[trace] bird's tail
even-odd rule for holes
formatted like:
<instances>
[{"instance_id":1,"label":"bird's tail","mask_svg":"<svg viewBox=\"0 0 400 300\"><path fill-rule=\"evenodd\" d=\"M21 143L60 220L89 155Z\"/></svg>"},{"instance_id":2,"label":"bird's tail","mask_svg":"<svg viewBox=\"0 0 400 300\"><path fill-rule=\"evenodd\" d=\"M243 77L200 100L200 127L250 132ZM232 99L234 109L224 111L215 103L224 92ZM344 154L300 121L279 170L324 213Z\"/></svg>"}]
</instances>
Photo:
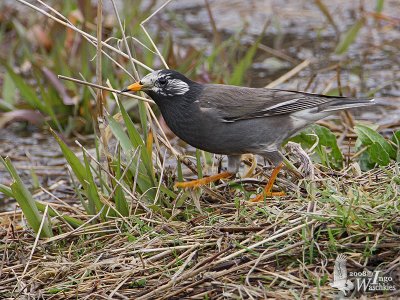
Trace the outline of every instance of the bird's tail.
<instances>
[{"instance_id":1,"label":"bird's tail","mask_svg":"<svg viewBox=\"0 0 400 300\"><path fill-rule=\"evenodd\" d=\"M347 109L361 107L370 106L375 104L375 99L373 98L337 98L337 100L329 102L326 106L322 107L323 108L319 111L326 112L337 111Z\"/></svg>"}]
</instances>

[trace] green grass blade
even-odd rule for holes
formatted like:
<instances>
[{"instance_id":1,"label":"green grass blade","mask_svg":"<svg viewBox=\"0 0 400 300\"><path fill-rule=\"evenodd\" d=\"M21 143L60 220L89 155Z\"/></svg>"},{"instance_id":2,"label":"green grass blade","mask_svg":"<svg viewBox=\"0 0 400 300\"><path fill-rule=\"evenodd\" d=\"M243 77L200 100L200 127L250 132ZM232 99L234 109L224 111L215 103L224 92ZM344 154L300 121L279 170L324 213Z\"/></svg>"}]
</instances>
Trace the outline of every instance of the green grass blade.
<instances>
[{"instance_id":1,"label":"green grass blade","mask_svg":"<svg viewBox=\"0 0 400 300\"><path fill-rule=\"evenodd\" d=\"M198 176L199 180L201 178L203 178L202 170L203 168L201 162L201 150L197 149L196 150L196 163Z\"/></svg>"},{"instance_id":2,"label":"green grass blade","mask_svg":"<svg viewBox=\"0 0 400 300\"><path fill-rule=\"evenodd\" d=\"M129 206L128 204L121 186L115 181L114 183L116 187L115 190L115 203L116 209L121 215L125 216L129 216ZM121 154L119 150L118 152L118 156L117 163L115 167L115 176L119 182L122 182L121 162Z\"/></svg>"},{"instance_id":3,"label":"green grass blade","mask_svg":"<svg viewBox=\"0 0 400 300\"><path fill-rule=\"evenodd\" d=\"M112 132L119 142L125 154L129 155L133 153L134 149L130 139L124 131L121 125L115 120L113 116L109 115L108 114L107 118L110 128Z\"/></svg>"},{"instance_id":4,"label":"green grass blade","mask_svg":"<svg viewBox=\"0 0 400 300\"><path fill-rule=\"evenodd\" d=\"M78 179L81 184L84 185L86 184L86 173L84 165L81 162L78 158L69 148L51 128L50 131L53 135L59 145L64 156L68 163L71 167L74 173Z\"/></svg>"},{"instance_id":5,"label":"green grass blade","mask_svg":"<svg viewBox=\"0 0 400 300\"><path fill-rule=\"evenodd\" d=\"M37 208L36 203L32 195L23 183L16 170L12 164L9 158L4 159L0 156L0 160L4 165L7 169L13 179L13 183L11 185L11 189L13 197L15 198L22 210L24 215L27 220L28 224L31 226L35 233L39 233L39 229L42 221L42 216ZM44 225L40 234L41 237L50 237L53 235L51 229L51 228L46 216L45 215L46 220L44 221Z\"/></svg>"},{"instance_id":6,"label":"green grass blade","mask_svg":"<svg viewBox=\"0 0 400 300\"><path fill-rule=\"evenodd\" d=\"M396 161L399 162L400 162L400 130L397 130L393 135L391 139L392 143L395 145L396 149Z\"/></svg>"},{"instance_id":7,"label":"green grass blade","mask_svg":"<svg viewBox=\"0 0 400 300\"><path fill-rule=\"evenodd\" d=\"M383 11L384 5L384 0L376 0L375 12L380 13Z\"/></svg>"},{"instance_id":8,"label":"green grass blade","mask_svg":"<svg viewBox=\"0 0 400 300\"><path fill-rule=\"evenodd\" d=\"M247 51L244 57L235 66L231 77L229 78L228 83L234 85L241 85L246 74L246 72L251 65L254 57L258 48L258 46L261 40L262 34L253 45Z\"/></svg>"},{"instance_id":9,"label":"green grass blade","mask_svg":"<svg viewBox=\"0 0 400 300\"><path fill-rule=\"evenodd\" d=\"M16 109L15 107L2 99L0 99L0 110L3 111L12 111Z\"/></svg>"},{"instance_id":10,"label":"green grass blade","mask_svg":"<svg viewBox=\"0 0 400 300\"><path fill-rule=\"evenodd\" d=\"M180 159L178 159L177 162L177 178L179 182L183 182L183 178L182 163Z\"/></svg>"},{"instance_id":11,"label":"green grass blade","mask_svg":"<svg viewBox=\"0 0 400 300\"><path fill-rule=\"evenodd\" d=\"M95 214L101 210L103 206L103 204L100 200L96 185L94 182L89 163L88 162L85 153L83 153L84 159L84 165L77 157L51 128L51 132L55 138L61 149L65 158L70 166L75 175L83 187L85 191L89 201L89 205L88 206L90 214ZM102 218L104 218L104 214L102 214Z\"/></svg>"},{"instance_id":12,"label":"green grass blade","mask_svg":"<svg viewBox=\"0 0 400 300\"><path fill-rule=\"evenodd\" d=\"M11 189L16 200L21 208L26 219L28 223L32 228L37 235L40 229L40 225L42 220L42 217L39 212L37 208L31 195L29 196L24 192L24 188L23 188L16 182L11 183ZM52 235L49 225L46 220L45 223L40 234L41 237L51 237Z\"/></svg>"},{"instance_id":13,"label":"green grass blade","mask_svg":"<svg viewBox=\"0 0 400 300\"><path fill-rule=\"evenodd\" d=\"M84 151L83 150L83 155L85 167L86 175L86 181L84 185L83 183L83 186L87 194L89 202L89 206L91 202L92 203L92 208L94 204L96 209L96 213L100 211L103 207L105 205L101 202L97 187L94 181L92 173L90 168L90 164ZM103 220L105 220L105 210L103 210L102 217Z\"/></svg>"},{"instance_id":14,"label":"green grass blade","mask_svg":"<svg viewBox=\"0 0 400 300\"><path fill-rule=\"evenodd\" d=\"M148 156L146 147L141 147L141 161L139 160L135 161L130 165L130 169L134 175L136 168L136 164L139 163L139 172L137 181L139 188L142 193L148 191L147 194L150 199L153 199L155 196L155 191L153 188L157 186L154 178L151 174L153 173L152 165L149 161L150 159ZM122 127L111 115L107 117L111 130L120 143L122 148L127 156L129 156L133 154L134 147L133 146L130 139L124 131Z\"/></svg>"},{"instance_id":15,"label":"green grass blade","mask_svg":"<svg viewBox=\"0 0 400 300\"><path fill-rule=\"evenodd\" d=\"M9 73L5 73L3 79L3 83L2 87L3 91L2 92L2 96L5 102L12 106L13 105L15 104L16 98L16 87L13 80L10 75Z\"/></svg>"},{"instance_id":16,"label":"green grass blade","mask_svg":"<svg viewBox=\"0 0 400 300\"><path fill-rule=\"evenodd\" d=\"M11 188L2 184L0 184L0 192L4 194L8 197L14 198Z\"/></svg>"},{"instance_id":17,"label":"green grass blade","mask_svg":"<svg viewBox=\"0 0 400 300\"><path fill-rule=\"evenodd\" d=\"M143 132L147 132L147 110L144 102L143 101L139 101L138 108L139 106L139 114L142 128Z\"/></svg>"},{"instance_id":18,"label":"green grass blade","mask_svg":"<svg viewBox=\"0 0 400 300\"><path fill-rule=\"evenodd\" d=\"M262 31L257 39L254 43L250 48L251 49L247 49L245 56L240 60L238 64L235 65L232 76L229 78L228 83L234 85L241 85L248 69L250 68L253 62L254 57L257 51L259 45L264 35L269 23L266 23L263 28Z\"/></svg>"},{"instance_id":19,"label":"green grass blade","mask_svg":"<svg viewBox=\"0 0 400 300\"><path fill-rule=\"evenodd\" d=\"M353 42L354 42L361 28L364 26L365 20L364 18L361 18L344 34L340 40L340 41L335 50L335 53L340 55L345 53Z\"/></svg>"},{"instance_id":20,"label":"green grass blade","mask_svg":"<svg viewBox=\"0 0 400 300\"><path fill-rule=\"evenodd\" d=\"M82 206L88 214L94 215L95 214L95 210L94 206L92 207L89 206L86 202L83 197L80 189L78 185L75 181L73 176L72 175L68 169L68 175L69 173L72 185L72 186Z\"/></svg>"},{"instance_id":21,"label":"green grass blade","mask_svg":"<svg viewBox=\"0 0 400 300\"><path fill-rule=\"evenodd\" d=\"M56 212L56 210L49 205L48 212L51 217L56 217L60 216L69 224L74 228L78 228L80 226L84 224L84 222L80 220L70 216L61 214ZM39 211L44 212L46 207L46 205L42 203L36 201L36 205Z\"/></svg>"},{"instance_id":22,"label":"green grass blade","mask_svg":"<svg viewBox=\"0 0 400 300\"><path fill-rule=\"evenodd\" d=\"M123 118L126 128L127 126L127 131L129 136L132 143L135 147L142 146L144 146L144 142L133 122L126 111L125 108L119 100L117 100L117 104L119 108Z\"/></svg>"},{"instance_id":23,"label":"green grass blade","mask_svg":"<svg viewBox=\"0 0 400 300\"><path fill-rule=\"evenodd\" d=\"M49 113L49 108L45 106L36 94L35 90L27 84L26 83L22 77L15 73L11 67L8 64L1 61L15 85L20 92L21 96L28 104L34 108L41 110L42 112Z\"/></svg>"},{"instance_id":24,"label":"green grass blade","mask_svg":"<svg viewBox=\"0 0 400 300\"><path fill-rule=\"evenodd\" d=\"M144 147L144 142L142 137L136 128L134 124L125 109L123 105L117 99L117 103L119 107L131 142L134 147L136 148L140 146L141 148L141 159L142 163L147 171L147 175L149 175L155 187L157 181L155 180L153 164L151 158L148 153L146 147ZM141 165L141 172L145 172L144 171Z\"/></svg>"}]
</instances>

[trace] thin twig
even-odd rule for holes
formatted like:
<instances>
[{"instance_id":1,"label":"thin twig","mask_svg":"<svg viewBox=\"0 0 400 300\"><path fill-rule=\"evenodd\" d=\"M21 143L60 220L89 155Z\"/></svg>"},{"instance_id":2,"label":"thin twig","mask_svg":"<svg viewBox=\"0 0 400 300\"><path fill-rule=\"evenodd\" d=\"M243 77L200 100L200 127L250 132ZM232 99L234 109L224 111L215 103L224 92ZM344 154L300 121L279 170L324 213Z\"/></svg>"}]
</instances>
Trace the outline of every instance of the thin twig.
<instances>
[{"instance_id":1,"label":"thin twig","mask_svg":"<svg viewBox=\"0 0 400 300\"><path fill-rule=\"evenodd\" d=\"M309 65L311 63L311 59L307 59L295 67L291 70L272 82L265 86L267 88L274 88L279 85L283 83L289 79L294 76Z\"/></svg>"},{"instance_id":2,"label":"thin twig","mask_svg":"<svg viewBox=\"0 0 400 300\"><path fill-rule=\"evenodd\" d=\"M96 42L97 38L84 31L83 31L76 27L70 24L55 17L42 9L39 8L35 6L24 0L15 0L43 14L49 18L71 29L92 40ZM105 47L113 51L126 58L129 58L128 55L122 52L118 49L108 44L103 41L102 44ZM154 71L151 68L139 61L135 59L134 58L135 63L146 69L150 71Z\"/></svg>"},{"instance_id":3,"label":"thin twig","mask_svg":"<svg viewBox=\"0 0 400 300\"><path fill-rule=\"evenodd\" d=\"M58 78L65 80L71 81L77 83L95 88L109 91L115 93L130 97L139 100L152 104L154 104L154 101L143 97L138 96L128 93L124 92L123 94L120 90L118 90L104 86L92 83L82 80L77 79L62 75L58 75Z\"/></svg>"}]
</instances>

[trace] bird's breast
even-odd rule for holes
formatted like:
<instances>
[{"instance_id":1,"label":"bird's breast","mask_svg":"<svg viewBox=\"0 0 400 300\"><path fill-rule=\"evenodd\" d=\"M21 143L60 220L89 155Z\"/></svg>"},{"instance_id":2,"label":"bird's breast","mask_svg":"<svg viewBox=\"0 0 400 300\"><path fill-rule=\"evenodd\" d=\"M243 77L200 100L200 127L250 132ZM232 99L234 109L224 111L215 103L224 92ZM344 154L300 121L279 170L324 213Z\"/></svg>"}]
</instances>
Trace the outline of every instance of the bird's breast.
<instances>
[{"instance_id":1,"label":"bird's breast","mask_svg":"<svg viewBox=\"0 0 400 300\"><path fill-rule=\"evenodd\" d=\"M207 140L207 124L206 117L202 115L196 103L172 103L170 106L166 107L162 105L159 106L164 119L171 130L180 138L191 145L200 148L200 146L204 140Z\"/></svg>"}]
</instances>

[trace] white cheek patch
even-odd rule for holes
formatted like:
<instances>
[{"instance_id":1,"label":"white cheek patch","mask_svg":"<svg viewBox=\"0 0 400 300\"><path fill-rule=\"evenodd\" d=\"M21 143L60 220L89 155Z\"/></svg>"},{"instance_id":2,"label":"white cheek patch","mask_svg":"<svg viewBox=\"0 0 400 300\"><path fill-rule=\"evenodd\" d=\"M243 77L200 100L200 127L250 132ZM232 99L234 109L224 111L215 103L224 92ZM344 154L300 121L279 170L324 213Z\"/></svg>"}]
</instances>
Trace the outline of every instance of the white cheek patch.
<instances>
[{"instance_id":1,"label":"white cheek patch","mask_svg":"<svg viewBox=\"0 0 400 300\"><path fill-rule=\"evenodd\" d=\"M170 79L169 81L168 79L167 89L169 89L173 94L178 95L183 95L187 92L189 91L189 85L185 82L181 80L177 79Z\"/></svg>"},{"instance_id":2,"label":"white cheek patch","mask_svg":"<svg viewBox=\"0 0 400 300\"><path fill-rule=\"evenodd\" d=\"M189 91L189 85L185 82L181 80L177 79L169 79L168 75L166 78L168 81L167 85L163 86L160 86L156 81L156 84L152 87L152 91L160 95L166 96L170 96L183 95L187 92Z\"/></svg>"}]
</instances>

